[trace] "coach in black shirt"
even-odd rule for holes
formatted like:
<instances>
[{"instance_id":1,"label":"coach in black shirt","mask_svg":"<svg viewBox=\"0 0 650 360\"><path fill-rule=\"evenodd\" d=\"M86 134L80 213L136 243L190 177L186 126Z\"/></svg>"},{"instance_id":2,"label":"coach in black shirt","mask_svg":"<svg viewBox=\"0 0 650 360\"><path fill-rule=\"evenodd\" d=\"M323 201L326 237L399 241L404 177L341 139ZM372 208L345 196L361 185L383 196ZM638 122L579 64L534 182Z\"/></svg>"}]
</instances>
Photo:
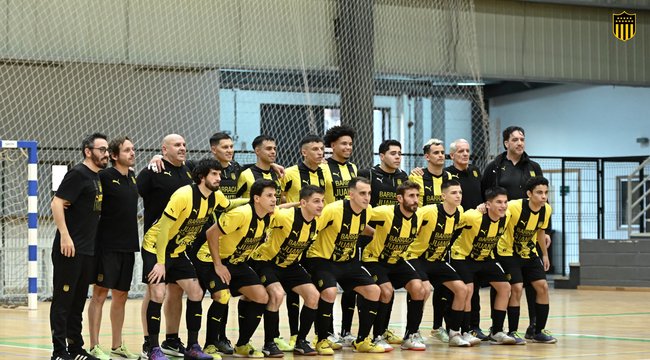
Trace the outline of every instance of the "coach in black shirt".
<instances>
[{"instance_id":1,"label":"coach in black shirt","mask_svg":"<svg viewBox=\"0 0 650 360\"><path fill-rule=\"evenodd\" d=\"M473 209L483 202L481 187L481 172L477 167L469 163L470 155L470 147L468 141L464 139L457 139L450 144L449 151L449 155L454 164L444 169L452 175L452 177L460 183L463 194L461 204L464 210Z\"/></svg>"}]
</instances>

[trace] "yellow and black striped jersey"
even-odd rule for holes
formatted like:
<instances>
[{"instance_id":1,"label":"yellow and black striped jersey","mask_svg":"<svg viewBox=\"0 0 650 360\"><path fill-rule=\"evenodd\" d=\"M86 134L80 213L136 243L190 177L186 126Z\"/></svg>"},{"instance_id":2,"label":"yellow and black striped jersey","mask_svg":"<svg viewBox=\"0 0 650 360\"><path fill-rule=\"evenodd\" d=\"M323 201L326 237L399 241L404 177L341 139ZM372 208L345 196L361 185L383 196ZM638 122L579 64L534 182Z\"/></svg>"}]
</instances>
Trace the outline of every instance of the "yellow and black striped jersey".
<instances>
[{"instance_id":1,"label":"yellow and black striped jersey","mask_svg":"<svg viewBox=\"0 0 650 360\"><path fill-rule=\"evenodd\" d=\"M373 208L369 224L375 228L375 232L372 240L365 248L362 255L362 260L366 262L382 262L393 264L399 260L410 245L415 239L422 222L422 218L419 213L415 213L409 218L404 217L399 204L394 206L386 205Z\"/></svg>"},{"instance_id":2,"label":"yellow and black striped jersey","mask_svg":"<svg viewBox=\"0 0 650 360\"><path fill-rule=\"evenodd\" d=\"M508 207L511 217L504 234L499 240L497 248L497 253L502 256L511 256L515 253L522 258L538 257L536 248L537 240L537 231L540 229L547 229L552 212L551 206L547 203L537 212L533 212L529 206L528 199L509 200Z\"/></svg>"},{"instance_id":3,"label":"yellow and black striped jersey","mask_svg":"<svg viewBox=\"0 0 650 360\"><path fill-rule=\"evenodd\" d=\"M423 218L421 227L415 240L409 247L405 253L404 259L409 260L417 258L422 258L428 261L446 261L448 252L457 230L460 223L460 218L463 212L463 208L460 205L453 214L447 214L442 204L428 205L418 210L418 215Z\"/></svg>"},{"instance_id":4,"label":"yellow and black striped jersey","mask_svg":"<svg viewBox=\"0 0 650 360\"><path fill-rule=\"evenodd\" d=\"M309 168L301 160L298 165L293 166L286 169L284 177L280 179L281 187L285 194L285 198L288 203L300 201L299 193L303 186L308 185L314 185L325 189L325 180L322 168L318 167L315 171Z\"/></svg>"},{"instance_id":5,"label":"yellow and black striped jersey","mask_svg":"<svg viewBox=\"0 0 650 360\"><path fill-rule=\"evenodd\" d=\"M246 198L250 198L250 191L251 187L255 181L262 178L274 181L276 185L276 203L279 205L281 201L281 195L282 189L277 174L272 170L264 170L255 165L253 165L240 173L237 183L237 188L238 188L236 197Z\"/></svg>"},{"instance_id":6,"label":"yellow and black striped jersey","mask_svg":"<svg viewBox=\"0 0 650 360\"><path fill-rule=\"evenodd\" d=\"M302 215L302 210L299 208L291 208L289 209L279 209L274 215L271 224L269 228L267 240L251 253L250 259L260 261L270 261L280 267L287 267L299 261L303 253L313 242L317 232L317 219L307 222Z\"/></svg>"},{"instance_id":7,"label":"yellow and black striped jersey","mask_svg":"<svg viewBox=\"0 0 650 360\"><path fill-rule=\"evenodd\" d=\"M219 229L223 235L219 239L219 255L223 263L237 264L247 260L251 252L257 248L264 240L266 236L266 232L271 221L272 215L267 215L262 218L258 217L252 206L247 204L221 214L217 221ZM209 245L207 241L201 246L196 256L200 261L207 262L212 262L212 258L209 250Z\"/></svg>"},{"instance_id":8,"label":"yellow and black striped jersey","mask_svg":"<svg viewBox=\"0 0 650 360\"><path fill-rule=\"evenodd\" d=\"M307 258L321 258L330 260L336 262L346 262L356 258L357 247L357 243L359 236L364 230L372 210L370 206L359 213L355 213L351 208L349 200L339 200L325 206L320 217L318 219L318 233L315 242L311 245L307 251Z\"/></svg>"},{"instance_id":9,"label":"yellow and black striped jersey","mask_svg":"<svg viewBox=\"0 0 650 360\"><path fill-rule=\"evenodd\" d=\"M420 176L421 175L410 174L408 179L420 185L420 194L418 203L420 207L427 205L437 204L442 202L442 195L441 186L443 181L450 180L453 176L448 172L443 170L442 174L439 176L433 175L427 168L423 168L424 175Z\"/></svg>"},{"instance_id":10,"label":"yellow and black striped jersey","mask_svg":"<svg viewBox=\"0 0 650 360\"><path fill-rule=\"evenodd\" d=\"M344 163L340 163L331 158L328 158L326 163L320 165L325 179L325 195L324 200L326 205L335 201L347 198L349 194L348 183L352 178L356 177L357 171L356 165L349 162Z\"/></svg>"},{"instance_id":11,"label":"yellow and black striped jersey","mask_svg":"<svg viewBox=\"0 0 650 360\"><path fill-rule=\"evenodd\" d=\"M173 224L168 233L168 241L166 251L172 257L176 257L185 251L186 247L192 244L199 233L214 211L221 211L225 209L230 205L229 201L219 189L205 198L196 184L181 187L173 193L164 211L162 216L172 220ZM161 228L158 220L146 233L143 240L143 250L153 253L157 253L156 248L156 241Z\"/></svg>"},{"instance_id":12,"label":"yellow and black striped jersey","mask_svg":"<svg viewBox=\"0 0 650 360\"><path fill-rule=\"evenodd\" d=\"M461 215L460 226L463 230L453 244L451 248L451 258L457 260L472 259L478 261L483 261L487 259L493 259L494 255L493 251L504 232L510 218L510 213L506 211L506 215L496 221L492 221L489 216L474 209L470 209Z\"/></svg>"}]
</instances>

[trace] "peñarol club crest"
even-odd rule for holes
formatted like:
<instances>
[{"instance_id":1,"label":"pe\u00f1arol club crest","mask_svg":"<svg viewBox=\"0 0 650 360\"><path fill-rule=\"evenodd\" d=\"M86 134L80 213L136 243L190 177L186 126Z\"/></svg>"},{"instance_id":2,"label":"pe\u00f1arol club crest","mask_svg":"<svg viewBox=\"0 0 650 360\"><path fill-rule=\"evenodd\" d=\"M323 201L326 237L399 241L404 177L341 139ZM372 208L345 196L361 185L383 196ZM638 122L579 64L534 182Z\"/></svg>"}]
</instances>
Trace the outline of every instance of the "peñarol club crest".
<instances>
[{"instance_id":1,"label":"pe\u00f1arol club crest","mask_svg":"<svg viewBox=\"0 0 650 360\"><path fill-rule=\"evenodd\" d=\"M612 31L614 36L618 39L622 41L627 41L631 39L635 36L636 30L636 14L631 14L624 11L617 14L612 14Z\"/></svg>"}]
</instances>

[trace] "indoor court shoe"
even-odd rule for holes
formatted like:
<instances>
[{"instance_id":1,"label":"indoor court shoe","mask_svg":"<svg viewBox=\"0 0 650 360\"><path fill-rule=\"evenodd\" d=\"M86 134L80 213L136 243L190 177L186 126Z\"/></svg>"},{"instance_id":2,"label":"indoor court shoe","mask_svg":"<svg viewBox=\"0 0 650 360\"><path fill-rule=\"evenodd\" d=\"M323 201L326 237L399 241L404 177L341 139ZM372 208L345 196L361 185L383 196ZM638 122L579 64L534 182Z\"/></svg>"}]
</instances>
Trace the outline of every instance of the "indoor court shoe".
<instances>
[{"instance_id":1,"label":"indoor court shoe","mask_svg":"<svg viewBox=\"0 0 650 360\"><path fill-rule=\"evenodd\" d=\"M519 345L526 345L527 342L526 341L518 332L514 331L512 332L508 332L508 336L509 336L515 339L516 343L514 344Z\"/></svg>"},{"instance_id":2,"label":"indoor court shoe","mask_svg":"<svg viewBox=\"0 0 650 360\"><path fill-rule=\"evenodd\" d=\"M212 355L208 354L204 352L199 344L194 344L190 346L189 346L184 353L184 359L187 360L211 360L213 359Z\"/></svg>"},{"instance_id":3,"label":"indoor court shoe","mask_svg":"<svg viewBox=\"0 0 650 360\"><path fill-rule=\"evenodd\" d=\"M79 350L75 350L69 351L70 356L74 359L77 360L99 360L98 358L94 356L89 353L84 349L77 349Z\"/></svg>"},{"instance_id":4,"label":"indoor court shoe","mask_svg":"<svg viewBox=\"0 0 650 360\"><path fill-rule=\"evenodd\" d=\"M494 334L490 333L490 343L494 345L514 345L517 341L503 332L498 332Z\"/></svg>"},{"instance_id":5,"label":"indoor court shoe","mask_svg":"<svg viewBox=\"0 0 650 360\"><path fill-rule=\"evenodd\" d=\"M462 339L467 342L470 343L471 346L475 346L480 344L482 342L481 340L470 333L468 332L466 332L462 334Z\"/></svg>"},{"instance_id":6,"label":"indoor court shoe","mask_svg":"<svg viewBox=\"0 0 650 360\"><path fill-rule=\"evenodd\" d=\"M525 339L530 340L532 340L535 335L535 326L531 324L531 325L528 326L525 333Z\"/></svg>"},{"instance_id":7,"label":"indoor court shoe","mask_svg":"<svg viewBox=\"0 0 650 360\"><path fill-rule=\"evenodd\" d=\"M402 342L402 338L394 334L391 329L386 329L386 330L383 335L383 337L389 344L393 344L400 345Z\"/></svg>"},{"instance_id":8,"label":"indoor court shoe","mask_svg":"<svg viewBox=\"0 0 650 360\"><path fill-rule=\"evenodd\" d=\"M210 344L206 346L205 346L203 350L205 354L211 355L213 360L218 360L222 359L221 355L219 353L218 349L215 345L211 344Z\"/></svg>"},{"instance_id":9,"label":"indoor court shoe","mask_svg":"<svg viewBox=\"0 0 650 360\"><path fill-rule=\"evenodd\" d=\"M139 359L139 355L138 355L134 353L130 352L124 344L121 344L118 348L114 349L112 349L110 353L110 357L113 359Z\"/></svg>"},{"instance_id":10,"label":"indoor court shoe","mask_svg":"<svg viewBox=\"0 0 650 360\"><path fill-rule=\"evenodd\" d=\"M234 353L234 349L229 339L227 338L220 339L215 342L216 349L217 348L219 353L226 355L231 355Z\"/></svg>"},{"instance_id":11,"label":"indoor court shoe","mask_svg":"<svg viewBox=\"0 0 650 360\"><path fill-rule=\"evenodd\" d=\"M452 347L470 347L471 345L469 342L465 341L459 332L454 334L450 337L448 344Z\"/></svg>"},{"instance_id":12,"label":"indoor court shoe","mask_svg":"<svg viewBox=\"0 0 650 360\"><path fill-rule=\"evenodd\" d=\"M284 337L278 337L274 339L274 342L281 351L285 352L289 352L293 351L294 347L286 341L282 338Z\"/></svg>"},{"instance_id":13,"label":"indoor court shoe","mask_svg":"<svg viewBox=\"0 0 650 360\"><path fill-rule=\"evenodd\" d=\"M146 360L148 359L148 355L150 351L150 347L149 343L145 341L142 346L142 350L140 355L140 359L142 360Z\"/></svg>"},{"instance_id":14,"label":"indoor court shoe","mask_svg":"<svg viewBox=\"0 0 650 360\"><path fill-rule=\"evenodd\" d=\"M376 344L384 349L384 352L389 352L394 350L394 348L384 339L382 335L378 336L372 341Z\"/></svg>"},{"instance_id":15,"label":"indoor court shoe","mask_svg":"<svg viewBox=\"0 0 650 360\"><path fill-rule=\"evenodd\" d=\"M163 353L161 348L159 347L155 347L151 349L150 350L148 354L148 359L151 360L168 360L168 357Z\"/></svg>"},{"instance_id":16,"label":"indoor court shoe","mask_svg":"<svg viewBox=\"0 0 650 360\"><path fill-rule=\"evenodd\" d=\"M265 343L262 349L262 353L263 353L265 357L278 358L283 357L284 355L283 351L279 349L277 345L274 340L274 342L271 342Z\"/></svg>"},{"instance_id":17,"label":"indoor court shoe","mask_svg":"<svg viewBox=\"0 0 650 360\"><path fill-rule=\"evenodd\" d=\"M95 345L94 347L90 349L89 353L93 356L101 360L109 360L111 359L109 355L98 345Z\"/></svg>"},{"instance_id":18,"label":"indoor court shoe","mask_svg":"<svg viewBox=\"0 0 650 360\"><path fill-rule=\"evenodd\" d=\"M322 339L316 343L315 348L316 350L319 355L332 355L334 354L334 350L331 346L329 341L326 339Z\"/></svg>"},{"instance_id":19,"label":"indoor court shoe","mask_svg":"<svg viewBox=\"0 0 650 360\"><path fill-rule=\"evenodd\" d=\"M352 347L352 343L356 340L356 336L353 335L349 332L345 332L347 333L342 333L340 334L340 338L342 341L343 348L344 347Z\"/></svg>"},{"instance_id":20,"label":"indoor court shoe","mask_svg":"<svg viewBox=\"0 0 650 360\"><path fill-rule=\"evenodd\" d=\"M264 354L260 351L256 350L250 343L247 344L239 346L235 346L233 356L236 357L260 358L264 358Z\"/></svg>"},{"instance_id":21,"label":"indoor court shoe","mask_svg":"<svg viewBox=\"0 0 650 360\"><path fill-rule=\"evenodd\" d=\"M293 347L295 347L295 345L297 341L297 335L291 335L289 342L289 345Z\"/></svg>"},{"instance_id":22,"label":"indoor court shoe","mask_svg":"<svg viewBox=\"0 0 650 360\"><path fill-rule=\"evenodd\" d=\"M478 327L474 328L473 327L470 331L470 334L478 338L482 341L488 341L489 339L489 337L483 333L482 329L481 329Z\"/></svg>"},{"instance_id":23,"label":"indoor court shoe","mask_svg":"<svg viewBox=\"0 0 650 360\"><path fill-rule=\"evenodd\" d=\"M447 330L446 330L442 327L441 327L437 329L433 329L430 334L440 341L444 343L448 343L449 341L449 336Z\"/></svg>"},{"instance_id":24,"label":"indoor court shoe","mask_svg":"<svg viewBox=\"0 0 650 360\"><path fill-rule=\"evenodd\" d=\"M73 359L70 354L64 351L62 352L53 353L51 357L51 360L73 360Z\"/></svg>"},{"instance_id":25,"label":"indoor court shoe","mask_svg":"<svg viewBox=\"0 0 650 360\"><path fill-rule=\"evenodd\" d=\"M385 352L384 348L374 343L368 335L364 340L360 342L356 341L353 344L353 351L363 353L381 353Z\"/></svg>"},{"instance_id":26,"label":"indoor court shoe","mask_svg":"<svg viewBox=\"0 0 650 360\"><path fill-rule=\"evenodd\" d=\"M426 350L426 346L423 341L418 331L417 333L409 334L408 338L405 339L400 346L402 350L421 351L422 351Z\"/></svg>"},{"instance_id":27,"label":"indoor court shoe","mask_svg":"<svg viewBox=\"0 0 650 360\"><path fill-rule=\"evenodd\" d=\"M177 357L184 357L186 349L180 339L176 338L177 339L167 340L163 341L161 348L162 352L167 355Z\"/></svg>"},{"instance_id":28,"label":"indoor court shoe","mask_svg":"<svg viewBox=\"0 0 650 360\"><path fill-rule=\"evenodd\" d=\"M540 343L553 344L557 342L557 339L550 335L550 332L544 329L539 334L535 334L532 339L533 344L534 343Z\"/></svg>"},{"instance_id":29,"label":"indoor court shoe","mask_svg":"<svg viewBox=\"0 0 650 360\"><path fill-rule=\"evenodd\" d=\"M309 356L313 356L319 354L316 350L311 347L308 341L304 339L299 339L301 340L296 340L296 342L294 346L294 351L293 349L294 354L304 355Z\"/></svg>"},{"instance_id":30,"label":"indoor court shoe","mask_svg":"<svg viewBox=\"0 0 650 360\"><path fill-rule=\"evenodd\" d=\"M338 350L342 349L343 346L342 341L338 336L334 335L330 335L327 339L329 341L330 345L330 347L334 350Z\"/></svg>"}]
</instances>

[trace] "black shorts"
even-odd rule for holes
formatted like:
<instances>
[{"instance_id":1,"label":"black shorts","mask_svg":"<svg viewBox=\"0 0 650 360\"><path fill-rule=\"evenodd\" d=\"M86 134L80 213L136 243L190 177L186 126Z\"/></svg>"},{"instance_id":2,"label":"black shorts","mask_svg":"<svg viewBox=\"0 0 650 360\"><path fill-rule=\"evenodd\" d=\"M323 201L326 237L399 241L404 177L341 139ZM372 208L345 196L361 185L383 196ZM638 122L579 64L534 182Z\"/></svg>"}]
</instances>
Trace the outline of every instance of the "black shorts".
<instances>
[{"instance_id":1,"label":"black shorts","mask_svg":"<svg viewBox=\"0 0 650 360\"><path fill-rule=\"evenodd\" d=\"M416 279L420 280L420 276L413 265L401 258L397 263L391 264L380 262L363 262L364 265L370 272L377 285L380 285L384 283L390 282L395 289L403 288L409 281Z\"/></svg>"},{"instance_id":2,"label":"black shorts","mask_svg":"<svg viewBox=\"0 0 650 360\"><path fill-rule=\"evenodd\" d=\"M439 285L445 282L458 280L462 280L460 276L457 272L448 262L442 261L430 261L423 259L408 260L416 269L422 281L429 281L435 285Z\"/></svg>"},{"instance_id":3,"label":"black shorts","mask_svg":"<svg viewBox=\"0 0 650 360\"><path fill-rule=\"evenodd\" d=\"M135 256L134 252L119 252L106 250L99 252L96 256L97 267L95 275L95 284L108 289L113 289L123 291L129 291L133 275Z\"/></svg>"},{"instance_id":4,"label":"black shorts","mask_svg":"<svg viewBox=\"0 0 650 360\"><path fill-rule=\"evenodd\" d=\"M304 261L311 276L312 281L320 292L327 288L336 287L337 282L345 291L350 291L359 286L373 285L375 282L370 273L356 258L346 262L336 262L320 258L309 258Z\"/></svg>"},{"instance_id":5,"label":"black shorts","mask_svg":"<svg viewBox=\"0 0 650 360\"><path fill-rule=\"evenodd\" d=\"M265 287L274 283L280 283L286 292L292 291L292 289L298 286L312 283L311 277L309 275L302 265L295 263L287 267L280 267L271 262L261 261L250 261L251 267L255 270L259 277L261 282Z\"/></svg>"},{"instance_id":6,"label":"black shorts","mask_svg":"<svg viewBox=\"0 0 650 360\"><path fill-rule=\"evenodd\" d=\"M224 264L229 271L231 276L231 280L229 285L224 284L214 270L214 266L212 262L197 261L195 265L201 287L212 294L225 289L229 289L232 296L238 296L242 294L239 291L242 287L262 284L258 276L252 268L246 263L240 263L235 265L227 263Z\"/></svg>"},{"instance_id":7,"label":"black shorts","mask_svg":"<svg viewBox=\"0 0 650 360\"><path fill-rule=\"evenodd\" d=\"M506 277L511 284L523 283L528 284L538 280L546 279L546 276L541 258L537 257L529 258L521 258L517 256L499 256L497 261L502 265L506 275Z\"/></svg>"},{"instance_id":8,"label":"black shorts","mask_svg":"<svg viewBox=\"0 0 650 360\"><path fill-rule=\"evenodd\" d=\"M166 256L165 265L165 278L164 280L166 284L175 283L179 280L197 278L197 274L193 264L185 252L183 252L177 257ZM142 249L141 254L143 261L142 283L149 284L148 275L151 271L157 262L157 255Z\"/></svg>"},{"instance_id":9,"label":"black shorts","mask_svg":"<svg viewBox=\"0 0 650 360\"><path fill-rule=\"evenodd\" d=\"M493 282L507 282L506 276L504 271L500 264L496 261L491 259L482 261L468 260L453 260L452 258L451 264L457 271L463 281L467 284L474 283L476 279L480 285L484 281L488 283Z\"/></svg>"}]
</instances>

